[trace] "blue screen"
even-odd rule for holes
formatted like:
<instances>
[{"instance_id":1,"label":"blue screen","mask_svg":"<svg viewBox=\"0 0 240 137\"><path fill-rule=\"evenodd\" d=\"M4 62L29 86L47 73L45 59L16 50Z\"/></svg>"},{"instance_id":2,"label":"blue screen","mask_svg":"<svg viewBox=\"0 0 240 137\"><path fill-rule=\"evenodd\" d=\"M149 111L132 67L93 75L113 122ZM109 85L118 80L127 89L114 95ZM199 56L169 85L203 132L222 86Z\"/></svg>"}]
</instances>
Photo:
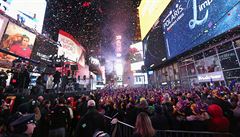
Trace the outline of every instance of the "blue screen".
<instances>
[{"instance_id":1,"label":"blue screen","mask_svg":"<svg viewBox=\"0 0 240 137\"><path fill-rule=\"evenodd\" d=\"M240 25L240 0L176 0L164 13L161 18L161 22L162 22L166 48L167 52L167 55L169 59L178 55L184 52L217 36L239 25Z\"/></svg>"}]
</instances>

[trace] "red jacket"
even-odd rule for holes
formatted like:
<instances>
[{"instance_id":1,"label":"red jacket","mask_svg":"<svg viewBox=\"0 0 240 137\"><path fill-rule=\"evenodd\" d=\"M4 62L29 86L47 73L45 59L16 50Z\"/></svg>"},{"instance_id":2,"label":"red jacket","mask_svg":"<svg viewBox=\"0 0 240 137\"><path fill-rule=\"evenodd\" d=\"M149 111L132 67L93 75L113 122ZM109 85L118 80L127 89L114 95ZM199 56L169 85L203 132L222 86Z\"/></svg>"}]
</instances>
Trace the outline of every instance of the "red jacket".
<instances>
[{"instance_id":1,"label":"red jacket","mask_svg":"<svg viewBox=\"0 0 240 137\"><path fill-rule=\"evenodd\" d=\"M223 114L222 108L219 106L215 104L213 104L208 107L208 112L211 117L210 120L209 125L208 127L209 131L218 132L227 132L229 129L229 125L230 125L229 121Z\"/></svg>"}]
</instances>

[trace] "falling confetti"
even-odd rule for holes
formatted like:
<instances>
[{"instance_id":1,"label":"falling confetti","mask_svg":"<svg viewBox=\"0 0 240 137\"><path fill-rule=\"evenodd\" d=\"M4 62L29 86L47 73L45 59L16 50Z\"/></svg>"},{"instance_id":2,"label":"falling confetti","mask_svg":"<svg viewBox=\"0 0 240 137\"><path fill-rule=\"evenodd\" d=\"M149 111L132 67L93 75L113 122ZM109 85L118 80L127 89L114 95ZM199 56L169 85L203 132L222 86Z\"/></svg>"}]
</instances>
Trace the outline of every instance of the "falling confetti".
<instances>
[{"instance_id":1,"label":"falling confetti","mask_svg":"<svg viewBox=\"0 0 240 137\"><path fill-rule=\"evenodd\" d=\"M59 28L71 34L84 46L87 51L91 50L95 52L101 51L97 45L101 45L102 48L106 48L106 52L114 53L112 51L114 47L112 43L115 38L115 33L118 32L122 33L124 35L129 39L126 41L130 41L134 38L128 38L128 37L132 36L136 29L136 21L135 12L140 2L140 0L134 0L134 2L131 0L116 0L112 1L106 0L78 0L80 1L72 0L68 1L62 0L49 0L47 5L45 18L43 32L47 34L55 40L57 40ZM127 43L123 45L128 45Z\"/></svg>"}]
</instances>

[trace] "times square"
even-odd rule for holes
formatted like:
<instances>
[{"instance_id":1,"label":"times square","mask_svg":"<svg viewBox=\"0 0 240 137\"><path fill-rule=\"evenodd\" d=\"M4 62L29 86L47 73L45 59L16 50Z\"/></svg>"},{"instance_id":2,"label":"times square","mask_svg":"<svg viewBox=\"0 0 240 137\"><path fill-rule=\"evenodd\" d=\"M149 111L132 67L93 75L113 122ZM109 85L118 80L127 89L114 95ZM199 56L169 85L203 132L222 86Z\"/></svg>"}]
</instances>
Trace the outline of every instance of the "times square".
<instances>
[{"instance_id":1,"label":"times square","mask_svg":"<svg viewBox=\"0 0 240 137\"><path fill-rule=\"evenodd\" d=\"M72 0L68 1L62 0L0 0L0 137L187 137L240 137L240 119L240 0Z\"/></svg>"}]
</instances>

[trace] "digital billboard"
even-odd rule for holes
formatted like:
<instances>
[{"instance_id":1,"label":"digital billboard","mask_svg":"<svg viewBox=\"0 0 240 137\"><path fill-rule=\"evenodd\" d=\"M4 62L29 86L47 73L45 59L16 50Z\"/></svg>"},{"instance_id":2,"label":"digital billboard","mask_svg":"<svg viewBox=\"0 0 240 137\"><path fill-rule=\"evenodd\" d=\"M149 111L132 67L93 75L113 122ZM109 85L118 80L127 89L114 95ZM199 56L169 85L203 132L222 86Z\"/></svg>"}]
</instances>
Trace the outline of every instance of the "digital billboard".
<instances>
[{"instance_id":1,"label":"digital billboard","mask_svg":"<svg viewBox=\"0 0 240 137\"><path fill-rule=\"evenodd\" d=\"M76 41L73 36L68 33L63 31L64 30L60 30L59 33L58 40L61 44L58 49L58 56L65 55L63 56L71 61L76 62L82 66L84 67L85 65L85 50L81 45L81 44Z\"/></svg>"},{"instance_id":2,"label":"digital billboard","mask_svg":"<svg viewBox=\"0 0 240 137\"><path fill-rule=\"evenodd\" d=\"M132 72L134 70L141 70L141 68L144 64L143 57L143 47L142 42L140 42L130 45L130 50L129 55L131 64L131 68Z\"/></svg>"},{"instance_id":3,"label":"digital billboard","mask_svg":"<svg viewBox=\"0 0 240 137\"><path fill-rule=\"evenodd\" d=\"M158 24L154 26L148 34L143 41L144 61L145 66L148 68L151 66L158 66L165 62L167 58L165 45L163 33L162 28L162 26L160 22Z\"/></svg>"},{"instance_id":4,"label":"digital billboard","mask_svg":"<svg viewBox=\"0 0 240 137\"><path fill-rule=\"evenodd\" d=\"M30 58L34 44L36 36L36 35L26 30L15 24L11 22L10 21L3 36L3 38L0 47L1 49L12 53L21 57L28 58ZM9 62L10 63L17 58L8 54L2 53L0 55L0 61L1 63L5 62L5 63Z\"/></svg>"},{"instance_id":5,"label":"digital billboard","mask_svg":"<svg viewBox=\"0 0 240 137\"><path fill-rule=\"evenodd\" d=\"M18 20L27 26L31 28L36 29L40 34L42 31L43 23L45 15L46 8L47 4L46 0L0 0L0 5L4 7L2 10L9 16L15 19L16 20Z\"/></svg>"},{"instance_id":6,"label":"digital billboard","mask_svg":"<svg viewBox=\"0 0 240 137\"><path fill-rule=\"evenodd\" d=\"M140 5L139 8L140 27L141 29L141 38L144 39L144 38L152 27L153 25L171 1L172 0L142 0Z\"/></svg>"},{"instance_id":7,"label":"digital billboard","mask_svg":"<svg viewBox=\"0 0 240 137\"><path fill-rule=\"evenodd\" d=\"M240 15L239 17L240 1L238 0L178 0L173 3L162 15L161 21L163 25L163 28L166 46L168 58L174 57L184 52L217 36L239 25L240 25Z\"/></svg>"},{"instance_id":8,"label":"digital billboard","mask_svg":"<svg viewBox=\"0 0 240 137\"><path fill-rule=\"evenodd\" d=\"M0 15L0 39L1 39L6 28L8 22L8 18L4 17L5 16Z\"/></svg>"},{"instance_id":9,"label":"digital billboard","mask_svg":"<svg viewBox=\"0 0 240 137\"><path fill-rule=\"evenodd\" d=\"M47 72L53 72L53 70L51 68L53 64L53 62L52 61L54 56L57 55L58 49L58 47L52 43L49 42L49 40L45 40L47 39L41 37L37 37L35 41L34 47L32 51L31 59L34 60L39 61L40 63L39 65L40 69L44 69L46 73Z\"/></svg>"}]
</instances>

